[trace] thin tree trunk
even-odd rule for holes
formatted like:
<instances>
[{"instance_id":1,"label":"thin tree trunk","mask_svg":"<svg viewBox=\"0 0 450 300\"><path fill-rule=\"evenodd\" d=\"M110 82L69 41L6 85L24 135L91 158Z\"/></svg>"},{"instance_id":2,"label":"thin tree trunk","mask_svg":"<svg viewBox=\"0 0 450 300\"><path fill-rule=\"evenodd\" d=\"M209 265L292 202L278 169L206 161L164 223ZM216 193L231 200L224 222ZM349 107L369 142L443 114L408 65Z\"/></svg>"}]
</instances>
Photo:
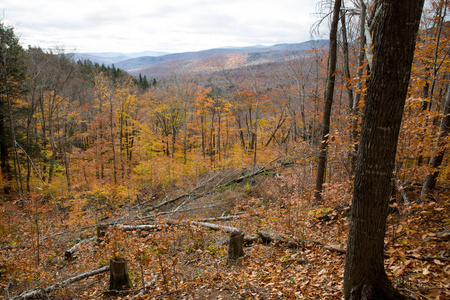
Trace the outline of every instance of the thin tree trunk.
<instances>
[{"instance_id":1,"label":"thin tree trunk","mask_svg":"<svg viewBox=\"0 0 450 300\"><path fill-rule=\"evenodd\" d=\"M329 67L328 73L327 86L325 97L325 103L323 115L320 150L318 158L318 167L315 191L315 200L318 202L322 200L323 184L325 180L327 157L328 140L330 129L331 112L334 94L335 79L335 75L337 59L337 33L341 0L336 0L334 5L332 21L330 31Z\"/></svg>"},{"instance_id":2,"label":"thin tree trunk","mask_svg":"<svg viewBox=\"0 0 450 300\"><path fill-rule=\"evenodd\" d=\"M428 110L431 110L431 107L433 103L434 93L438 72L440 68L440 64L439 66L437 62L439 55L438 56L439 48L441 40L441 36L443 27L444 20L446 16L447 10L447 4L448 0L446 0L443 8L440 9L438 22L439 22L437 35L436 40L435 53L434 57L433 70L433 74L431 84L430 93L430 97L428 101Z\"/></svg>"},{"instance_id":3,"label":"thin tree trunk","mask_svg":"<svg viewBox=\"0 0 450 300\"><path fill-rule=\"evenodd\" d=\"M70 161L69 163L70 157L68 157L66 149L65 148L64 154L65 168L66 174L66 178L68 190L70 193L71 189L70 172Z\"/></svg>"},{"instance_id":4,"label":"thin tree trunk","mask_svg":"<svg viewBox=\"0 0 450 300\"><path fill-rule=\"evenodd\" d=\"M49 175L48 179L48 183L49 185L52 181L54 170L54 166L56 158L57 152L54 135L54 127L53 120L54 104L57 95L55 90L53 90L53 94L49 100L49 117L48 115L49 121L49 137L52 151L52 155L50 161Z\"/></svg>"},{"instance_id":5,"label":"thin tree trunk","mask_svg":"<svg viewBox=\"0 0 450 300\"><path fill-rule=\"evenodd\" d=\"M258 135L257 137L258 129L258 122L259 114L258 116L259 111L258 109L259 104L259 100L258 98L256 105L255 114L254 129L252 134L253 134L254 152L253 163L255 167L257 163L257 149Z\"/></svg>"},{"instance_id":6,"label":"thin tree trunk","mask_svg":"<svg viewBox=\"0 0 450 300\"><path fill-rule=\"evenodd\" d=\"M174 122L172 125L172 150L171 157L174 158L175 147L176 137L176 130L177 132L176 127ZM175 122L175 121L176 120L172 121Z\"/></svg>"},{"instance_id":7,"label":"thin tree trunk","mask_svg":"<svg viewBox=\"0 0 450 300\"><path fill-rule=\"evenodd\" d=\"M184 133L183 142L183 158L184 156L183 162L186 166L187 162L187 126L187 108L185 108L184 113L184 120L183 129Z\"/></svg>"},{"instance_id":8,"label":"thin tree trunk","mask_svg":"<svg viewBox=\"0 0 450 300\"><path fill-rule=\"evenodd\" d=\"M115 142L115 137L113 129L114 129L113 116L113 106L112 97L109 97L110 107L110 129L111 145L113 157L113 174L114 184L117 184L117 176L116 161Z\"/></svg>"},{"instance_id":9,"label":"thin tree trunk","mask_svg":"<svg viewBox=\"0 0 450 300\"><path fill-rule=\"evenodd\" d=\"M438 137L435 146L436 151L437 149L437 154L431 158L429 166L431 170L430 174L427 175L422 187L420 195L420 198L424 198L427 197L428 193L434 189L436 185L437 178L439 174L439 168L443 161L445 152L444 144L445 138L449 135L450 127L450 83L447 89L447 93L446 100L444 106L443 116L441 120Z\"/></svg>"},{"instance_id":10,"label":"thin tree trunk","mask_svg":"<svg viewBox=\"0 0 450 300\"><path fill-rule=\"evenodd\" d=\"M345 10L341 10L341 26L342 40L342 44L344 59L344 73L347 93L349 106L349 111L351 112L353 108L353 101L354 103L353 95L353 91L350 85L350 81L351 77L349 63L349 57L348 42L347 35L346 20L345 16L346 14Z\"/></svg>"},{"instance_id":11,"label":"thin tree trunk","mask_svg":"<svg viewBox=\"0 0 450 300\"><path fill-rule=\"evenodd\" d=\"M11 169L8 162L9 158L9 154L8 147L6 142L7 138L6 126L6 119L4 113L7 110L2 108L5 104L3 103L3 99L0 99L0 138L4 139L0 144L0 163L2 175L8 182L4 188L4 193L9 195L11 188L10 183L9 183L12 179ZM0 97L4 98L2 94Z\"/></svg>"},{"instance_id":12,"label":"thin tree trunk","mask_svg":"<svg viewBox=\"0 0 450 300\"><path fill-rule=\"evenodd\" d=\"M205 151L206 145L206 128L204 119L205 119L203 112L202 113L200 117L201 129L201 136L202 152L204 159L206 156L206 149Z\"/></svg>"},{"instance_id":13,"label":"thin tree trunk","mask_svg":"<svg viewBox=\"0 0 450 300\"><path fill-rule=\"evenodd\" d=\"M354 151L352 156L351 167L351 173L353 176L355 168L356 155L358 148L358 127L359 105L362 93L362 83L363 69L365 53L365 47L366 43L365 32L366 6L362 0L360 2L361 7L360 22L360 37L358 61L357 78L358 81L357 86L357 90L352 107L352 122L353 120L352 128L351 141L353 145Z\"/></svg>"},{"instance_id":14,"label":"thin tree trunk","mask_svg":"<svg viewBox=\"0 0 450 300\"><path fill-rule=\"evenodd\" d=\"M217 136L218 160L219 167L220 169L221 157L221 112L219 107L218 114L218 129Z\"/></svg>"},{"instance_id":15,"label":"thin tree trunk","mask_svg":"<svg viewBox=\"0 0 450 300\"><path fill-rule=\"evenodd\" d=\"M121 174L122 179L124 178L125 170L124 155L124 151L126 154L126 158L128 158L128 139L127 132L124 133L124 123L125 123L124 118L124 109L123 104L121 104L121 108L119 122L119 139L118 137L119 143L119 154L120 164ZM125 124L126 127L128 125L126 124ZM125 138L125 142L124 144L124 140Z\"/></svg>"},{"instance_id":16,"label":"thin tree trunk","mask_svg":"<svg viewBox=\"0 0 450 300\"><path fill-rule=\"evenodd\" d=\"M12 108L10 96L11 95L7 94L8 109L9 113L10 125L12 143L13 149L14 165L14 169L18 191L20 195L23 195L23 187L21 171L20 163L16 145L16 141L15 134L13 119Z\"/></svg>"},{"instance_id":17,"label":"thin tree trunk","mask_svg":"<svg viewBox=\"0 0 450 300\"><path fill-rule=\"evenodd\" d=\"M391 284L384 269L384 240L392 182L398 138L409 82L417 33L424 0L399 0L393 1L383 0L381 4L381 18L376 31L373 64L365 101L364 116L364 121L356 164L354 190L351 211L351 220L348 238L344 279L344 299L406 299Z\"/></svg>"},{"instance_id":18,"label":"thin tree trunk","mask_svg":"<svg viewBox=\"0 0 450 300\"><path fill-rule=\"evenodd\" d=\"M284 116L283 112L281 116L280 115L280 120L279 120L277 125L271 135L269 139L265 144L265 147L267 147L274 138L276 133L281 126L282 126L286 119Z\"/></svg>"}]
</instances>

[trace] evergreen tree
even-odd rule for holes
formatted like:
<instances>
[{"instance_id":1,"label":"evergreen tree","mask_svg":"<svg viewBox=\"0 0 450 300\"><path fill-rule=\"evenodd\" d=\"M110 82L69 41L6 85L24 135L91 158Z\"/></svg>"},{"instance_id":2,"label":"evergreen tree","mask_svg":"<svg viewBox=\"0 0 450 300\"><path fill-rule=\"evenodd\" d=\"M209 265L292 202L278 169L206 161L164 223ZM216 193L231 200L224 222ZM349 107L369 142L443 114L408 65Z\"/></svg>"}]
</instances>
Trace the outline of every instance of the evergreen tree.
<instances>
[{"instance_id":1,"label":"evergreen tree","mask_svg":"<svg viewBox=\"0 0 450 300\"><path fill-rule=\"evenodd\" d=\"M0 23L0 146L0 163L2 176L9 181L12 179L12 174L9 159L10 148L15 148L14 139L14 131L12 127L13 122L12 115L12 102L16 99L24 92L23 88L23 84L25 80L26 68L24 61L24 51L19 43L19 39L15 34L13 28ZM4 191L8 192L10 188L5 186Z\"/></svg>"},{"instance_id":2,"label":"evergreen tree","mask_svg":"<svg viewBox=\"0 0 450 300\"><path fill-rule=\"evenodd\" d=\"M147 79L146 75L144 75L142 82L142 84L141 84L144 91L148 89L150 85Z\"/></svg>"}]
</instances>

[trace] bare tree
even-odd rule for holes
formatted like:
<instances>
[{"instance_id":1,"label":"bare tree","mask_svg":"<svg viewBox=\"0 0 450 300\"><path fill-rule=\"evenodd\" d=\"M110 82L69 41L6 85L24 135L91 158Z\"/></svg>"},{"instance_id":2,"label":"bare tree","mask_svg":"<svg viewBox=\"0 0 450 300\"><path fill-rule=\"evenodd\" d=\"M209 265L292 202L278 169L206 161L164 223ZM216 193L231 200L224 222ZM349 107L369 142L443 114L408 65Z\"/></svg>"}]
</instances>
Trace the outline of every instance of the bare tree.
<instances>
[{"instance_id":1,"label":"bare tree","mask_svg":"<svg viewBox=\"0 0 450 300\"><path fill-rule=\"evenodd\" d=\"M320 150L318 158L318 168L316 180L315 195L315 201L322 201L323 182L324 184L325 177L327 158L328 139L330 130L331 111L333 102L336 72L337 56L337 34L340 10L341 6L341 0L335 0L331 25L330 34L329 63L327 85L325 96L325 102L323 114Z\"/></svg>"},{"instance_id":2,"label":"bare tree","mask_svg":"<svg viewBox=\"0 0 450 300\"><path fill-rule=\"evenodd\" d=\"M440 125L439 132L435 146L437 154L431 158L429 165L431 172L426 177L421 190L420 197L423 198L427 196L429 192L435 188L436 183L439 173L438 169L442 163L444 158L445 150L445 138L449 135L450 127L450 83L447 89L447 93L443 114Z\"/></svg>"}]
</instances>

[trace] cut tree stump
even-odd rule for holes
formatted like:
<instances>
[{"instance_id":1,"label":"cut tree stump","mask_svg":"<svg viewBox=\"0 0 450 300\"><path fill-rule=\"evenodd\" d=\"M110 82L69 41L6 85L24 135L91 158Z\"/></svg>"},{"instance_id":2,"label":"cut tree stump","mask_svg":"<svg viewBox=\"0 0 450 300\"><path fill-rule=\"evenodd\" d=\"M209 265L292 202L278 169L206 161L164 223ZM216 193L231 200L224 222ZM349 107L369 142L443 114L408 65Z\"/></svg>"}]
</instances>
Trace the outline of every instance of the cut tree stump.
<instances>
[{"instance_id":1,"label":"cut tree stump","mask_svg":"<svg viewBox=\"0 0 450 300\"><path fill-rule=\"evenodd\" d=\"M245 254L243 250L244 238L244 233L240 232L233 231L230 235L230 238L228 248L228 260L230 261L234 261L241 257Z\"/></svg>"},{"instance_id":2,"label":"cut tree stump","mask_svg":"<svg viewBox=\"0 0 450 300\"><path fill-rule=\"evenodd\" d=\"M131 288L131 282L128 273L126 260L123 258L110 258L110 281L109 290L122 290L126 289Z\"/></svg>"},{"instance_id":3,"label":"cut tree stump","mask_svg":"<svg viewBox=\"0 0 450 300\"><path fill-rule=\"evenodd\" d=\"M107 224L98 224L97 227L97 243L99 244L103 241L106 234L106 233L108 226Z\"/></svg>"}]
</instances>

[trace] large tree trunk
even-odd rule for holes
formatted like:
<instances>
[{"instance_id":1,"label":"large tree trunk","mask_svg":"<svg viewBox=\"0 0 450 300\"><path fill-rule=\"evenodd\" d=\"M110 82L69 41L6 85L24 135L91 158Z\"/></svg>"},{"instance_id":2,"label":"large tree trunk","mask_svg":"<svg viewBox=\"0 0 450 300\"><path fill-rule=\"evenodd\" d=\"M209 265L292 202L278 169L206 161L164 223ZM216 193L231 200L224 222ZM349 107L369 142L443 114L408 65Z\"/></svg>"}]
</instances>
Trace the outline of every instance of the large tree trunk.
<instances>
[{"instance_id":1,"label":"large tree trunk","mask_svg":"<svg viewBox=\"0 0 450 300\"><path fill-rule=\"evenodd\" d=\"M332 20L330 32L329 66L327 83L327 87L325 95L325 103L323 115L322 125L320 150L318 158L318 168L316 180L315 195L315 201L321 201L322 199L323 184L325 180L325 176L327 160L328 137L329 137L330 128L331 110L334 96L335 78L337 59L337 31L341 4L341 0L335 0Z\"/></svg>"},{"instance_id":2,"label":"large tree trunk","mask_svg":"<svg viewBox=\"0 0 450 300\"><path fill-rule=\"evenodd\" d=\"M391 284L384 270L384 255L383 251L386 221L392 181L398 137L410 76L416 37L424 0L385 0L381 2L382 7L380 21L376 30L372 73L369 82L364 111L364 120L356 163L353 201L351 211L351 219L346 258L344 285L344 291L345 299L406 299Z\"/></svg>"}]
</instances>

